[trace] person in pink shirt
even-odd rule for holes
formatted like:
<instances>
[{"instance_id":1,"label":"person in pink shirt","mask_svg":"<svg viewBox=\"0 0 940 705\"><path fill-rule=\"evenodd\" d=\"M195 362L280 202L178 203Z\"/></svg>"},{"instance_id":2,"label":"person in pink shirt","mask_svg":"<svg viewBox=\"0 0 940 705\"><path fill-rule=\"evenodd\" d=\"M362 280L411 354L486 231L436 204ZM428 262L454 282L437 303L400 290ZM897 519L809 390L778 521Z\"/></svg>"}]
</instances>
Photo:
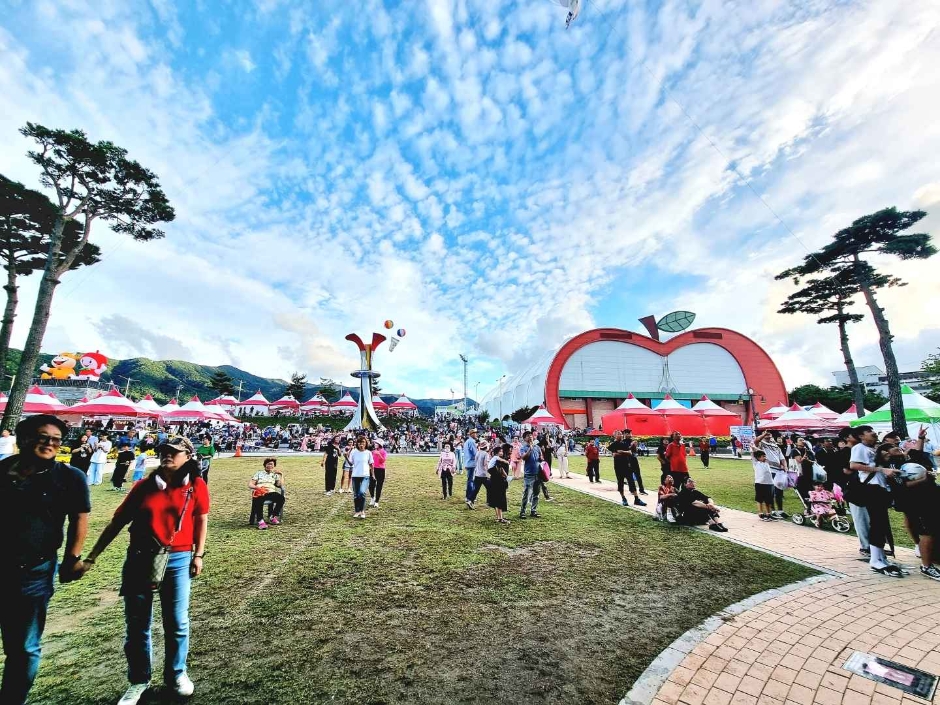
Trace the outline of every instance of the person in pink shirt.
<instances>
[{"instance_id":1,"label":"person in pink shirt","mask_svg":"<svg viewBox=\"0 0 940 705\"><path fill-rule=\"evenodd\" d=\"M384 447L384 441L376 438L373 442L373 464L374 474L370 481L369 489L371 500L370 507L379 508L379 504L386 476L386 463L387 453Z\"/></svg>"},{"instance_id":2,"label":"person in pink shirt","mask_svg":"<svg viewBox=\"0 0 940 705\"><path fill-rule=\"evenodd\" d=\"M510 454L509 461L511 472L506 482L510 482L514 479L520 479L523 474L523 462L520 456L520 442L518 437L513 438Z\"/></svg>"}]
</instances>

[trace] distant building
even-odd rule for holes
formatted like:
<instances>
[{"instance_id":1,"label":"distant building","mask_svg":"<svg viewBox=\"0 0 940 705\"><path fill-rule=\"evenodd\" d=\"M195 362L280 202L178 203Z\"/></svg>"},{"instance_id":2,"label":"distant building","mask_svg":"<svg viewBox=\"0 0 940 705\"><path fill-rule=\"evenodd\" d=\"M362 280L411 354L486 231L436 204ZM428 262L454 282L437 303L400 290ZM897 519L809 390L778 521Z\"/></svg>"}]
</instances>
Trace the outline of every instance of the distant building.
<instances>
[{"instance_id":1,"label":"distant building","mask_svg":"<svg viewBox=\"0 0 940 705\"><path fill-rule=\"evenodd\" d=\"M875 366L856 367L860 383L869 391L888 397L887 377L881 369ZM932 379L930 375L922 371L900 372L900 383L910 386L913 391L924 395L929 391ZM848 373L844 370L831 372L838 386L849 385Z\"/></svg>"}]
</instances>

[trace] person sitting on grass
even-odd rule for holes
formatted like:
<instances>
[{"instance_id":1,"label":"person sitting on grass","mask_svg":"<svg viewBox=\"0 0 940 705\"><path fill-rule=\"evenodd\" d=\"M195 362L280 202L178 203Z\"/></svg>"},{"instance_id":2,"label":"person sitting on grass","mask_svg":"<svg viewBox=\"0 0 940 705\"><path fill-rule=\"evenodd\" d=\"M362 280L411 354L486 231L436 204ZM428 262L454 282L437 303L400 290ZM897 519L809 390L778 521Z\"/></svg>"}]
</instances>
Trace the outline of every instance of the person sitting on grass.
<instances>
[{"instance_id":1,"label":"person sitting on grass","mask_svg":"<svg viewBox=\"0 0 940 705\"><path fill-rule=\"evenodd\" d=\"M712 502L710 498L696 489L695 483L692 477L688 477L678 494L677 507L679 514L679 523L691 526L707 525L710 530L718 532L726 532L727 528L719 522L719 508Z\"/></svg>"},{"instance_id":2,"label":"person sitting on grass","mask_svg":"<svg viewBox=\"0 0 940 705\"><path fill-rule=\"evenodd\" d=\"M658 492L658 503L656 509L656 514L658 519L672 523L676 523L676 503L678 499L678 495L675 488L674 481L671 475L666 475Z\"/></svg>"},{"instance_id":3,"label":"person sitting on grass","mask_svg":"<svg viewBox=\"0 0 940 705\"><path fill-rule=\"evenodd\" d=\"M263 469L257 472L251 479L248 486L252 491L252 516L257 519L257 527L262 530L267 529L269 525L264 521L263 512L263 507L266 502L270 502L269 517L269 522L274 525L280 524L280 515L284 500L284 496L281 491L283 484L282 472L276 469L277 462L276 458L267 458L264 462Z\"/></svg>"},{"instance_id":4,"label":"person sitting on grass","mask_svg":"<svg viewBox=\"0 0 940 705\"><path fill-rule=\"evenodd\" d=\"M752 454L752 463L754 471L755 500L758 506L758 515L761 521L773 521L774 517L772 513L773 495L773 476L764 451L755 449Z\"/></svg>"}]
</instances>

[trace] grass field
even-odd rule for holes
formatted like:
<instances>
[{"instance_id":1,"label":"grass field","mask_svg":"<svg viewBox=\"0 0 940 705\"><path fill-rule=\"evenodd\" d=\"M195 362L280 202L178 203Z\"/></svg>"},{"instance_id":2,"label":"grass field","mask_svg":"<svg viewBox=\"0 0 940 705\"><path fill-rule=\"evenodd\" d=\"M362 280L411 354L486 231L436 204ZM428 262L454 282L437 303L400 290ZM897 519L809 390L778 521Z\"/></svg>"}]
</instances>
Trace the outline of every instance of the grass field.
<instances>
[{"instance_id":1,"label":"grass field","mask_svg":"<svg viewBox=\"0 0 940 705\"><path fill-rule=\"evenodd\" d=\"M205 573L193 585L190 672L196 684L195 703L447 703L496 701L506 703L616 703L655 656L680 634L727 605L759 591L808 577L813 571L699 532L661 524L639 513L558 486L552 489L557 502L540 505L544 518L498 526L490 509L467 510L461 501L463 483L459 477L454 499L442 501L432 458L391 458L382 506L364 521L353 521L350 495L324 496L318 459L281 459L288 492L284 525L263 531L248 527L248 479L261 465L256 458L216 460L210 473L213 502ZM123 612L117 592L126 534L107 550L84 581L59 587L50 609L43 663L30 703L114 703L126 685L123 651ZM121 497L103 487L94 488L91 544ZM160 674L162 638L157 617L154 629L155 673ZM521 482L510 485L510 505L518 508ZM163 702L158 691L147 702Z\"/></svg>"},{"instance_id":2,"label":"grass field","mask_svg":"<svg viewBox=\"0 0 940 705\"><path fill-rule=\"evenodd\" d=\"M750 512L757 514L757 507L754 500L753 469L750 461L711 457L708 470L702 466L700 457L688 457L689 474L697 481L697 488L712 497L718 505ZM660 483L660 466L656 457L640 457L642 474L648 490L653 493ZM890 509L889 514L896 545L912 547L913 543L903 524L903 515ZM784 510L791 514L802 510L794 490L790 489L784 493ZM616 482L611 458L601 458L601 479ZM583 457L571 456L569 466L571 470L581 473L585 473L585 461Z\"/></svg>"}]
</instances>

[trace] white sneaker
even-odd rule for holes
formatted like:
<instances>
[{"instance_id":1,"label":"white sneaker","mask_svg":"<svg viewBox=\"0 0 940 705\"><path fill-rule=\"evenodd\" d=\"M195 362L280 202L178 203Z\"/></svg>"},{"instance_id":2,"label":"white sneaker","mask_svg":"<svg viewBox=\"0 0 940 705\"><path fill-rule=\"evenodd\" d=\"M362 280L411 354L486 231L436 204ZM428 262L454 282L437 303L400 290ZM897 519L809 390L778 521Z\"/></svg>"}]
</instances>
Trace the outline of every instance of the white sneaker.
<instances>
[{"instance_id":1,"label":"white sneaker","mask_svg":"<svg viewBox=\"0 0 940 705\"><path fill-rule=\"evenodd\" d=\"M377 509L379 508L379 504L378 502L374 502L372 506Z\"/></svg>"},{"instance_id":2,"label":"white sneaker","mask_svg":"<svg viewBox=\"0 0 940 705\"><path fill-rule=\"evenodd\" d=\"M149 684L145 683L145 684L131 684L124 694L118 702L118 705L137 705L140 699L149 688Z\"/></svg>"},{"instance_id":3,"label":"white sneaker","mask_svg":"<svg viewBox=\"0 0 940 705\"><path fill-rule=\"evenodd\" d=\"M921 553L919 544L915 544L914 552L916 558L921 558Z\"/></svg>"},{"instance_id":4,"label":"white sneaker","mask_svg":"<svg viewBox=\"0 0 940 705\"><path fill-rule=\"evenodd\" d=\"M676 523L676 519L672 512L667 510L666 515L666 519L667 523L672 523L672 524Z\"/></svg>"},{"instance_id":5,"label":"white sneaker","mask_svg":"<svg viewBox=\"0 0 940 705\"><path fill-rule=\"evenodd\" d=\"M174 690L177 695L183 697L188 697L192 695L194 691L194 684L185 672L176 678L174 686Z\"/></svg>"}]
</instances>

